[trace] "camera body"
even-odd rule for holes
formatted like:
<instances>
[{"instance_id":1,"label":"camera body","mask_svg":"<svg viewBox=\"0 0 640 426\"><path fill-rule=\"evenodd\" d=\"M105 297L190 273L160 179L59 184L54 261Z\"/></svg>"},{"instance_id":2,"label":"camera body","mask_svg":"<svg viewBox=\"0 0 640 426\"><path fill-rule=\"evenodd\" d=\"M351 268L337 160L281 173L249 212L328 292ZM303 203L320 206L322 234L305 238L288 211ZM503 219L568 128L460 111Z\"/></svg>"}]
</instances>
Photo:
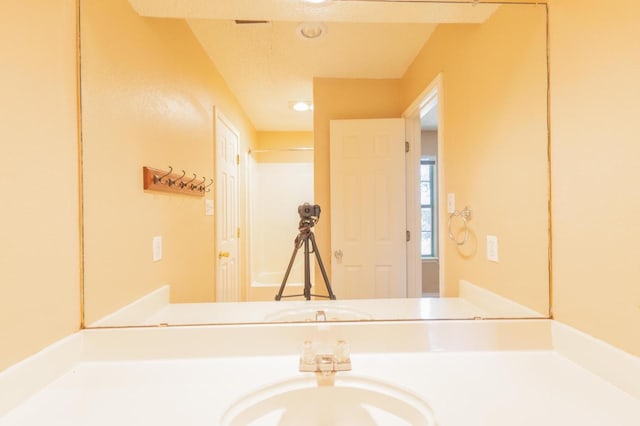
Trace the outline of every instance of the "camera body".
<instances>
[{"instance_id":1,"label":"camera body","mask_svg":"<svg viewBox=\"0 0 640 426\"><path fill-rule=\"evenodd\" d=\"M298 206L298 213L301 219L308 219L315 218L316 220L320 217L321 209L319 205L310 205L308 202Z\"/></svg>"}]
</instances>

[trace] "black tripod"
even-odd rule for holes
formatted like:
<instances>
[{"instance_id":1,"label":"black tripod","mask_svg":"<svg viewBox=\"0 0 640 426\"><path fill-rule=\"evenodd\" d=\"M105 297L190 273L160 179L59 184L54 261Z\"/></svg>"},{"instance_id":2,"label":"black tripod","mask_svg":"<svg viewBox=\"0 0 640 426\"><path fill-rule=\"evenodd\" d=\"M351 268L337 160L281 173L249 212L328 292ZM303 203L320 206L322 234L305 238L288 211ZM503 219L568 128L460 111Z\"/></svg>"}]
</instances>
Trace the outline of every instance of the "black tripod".
<instances>
[{"instance_id":1,"label":"black tripod","mask_svg":"<svg viewBox=\"0 0 640 426\"><path fill-rule=\"evenodd\" d=\"M283 281L277 294L274 299L278 301L283 297L293 297L304 296L306 300L310 300L311 296L328 298L334 301L336 298L332 291L327 275L318 250L314 235L310 228L315 225L315 220L310 217L300 219L299 228L299 233L294 241L294 249L287 269ZM297 253L304 243L304 253L305 281L303 294L288 295L284 296L282 294L284 290ZM328 292L328 296L311 294L311 282L309 241L311 241L312 247L317 260Z\"/></svg>"}]
</instances>

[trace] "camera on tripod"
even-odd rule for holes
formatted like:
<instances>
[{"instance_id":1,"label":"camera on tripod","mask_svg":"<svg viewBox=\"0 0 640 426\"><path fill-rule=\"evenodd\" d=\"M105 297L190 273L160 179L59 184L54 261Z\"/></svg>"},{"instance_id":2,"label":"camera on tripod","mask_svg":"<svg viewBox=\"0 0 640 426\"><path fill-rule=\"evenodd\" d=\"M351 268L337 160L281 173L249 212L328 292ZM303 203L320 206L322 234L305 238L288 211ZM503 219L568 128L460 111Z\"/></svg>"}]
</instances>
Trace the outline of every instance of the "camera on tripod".
<instances>
[{"instance_id":1,"label":"camera on tripod","mask_svg":"<svg viewBox=\"0 0 640 426\"><path fill-rule=\"evenodd\" d=\"M297 207L300 218L298 229L299 232L294 241L294 249L289 263L279 290L275 297L276 302L280 300L284 297L293 297L304 296L306 300L310 300L311 296L328 298L332 300L337 299L331 288L327 274L321 259L312 229L319 219L321 210L319 205L313 205L305 203ZM304 290L302 294L287 295L283 295L284 290L298 250L304 246ZM310 254L314 253L327 290L327 295L312 294Z\"/></svg>"},{"instance_id":2,"label":"camera on tripod","mask_svg":"<svg viewBox=\"0 0 640 426\"><path fill-rule=\"evenodd\" d=\"M321 209L319 205L310 205L308 202L298 206L298 213L303 224L308 224L312 227L319 220Z\"/></svg>"}]
</instances>

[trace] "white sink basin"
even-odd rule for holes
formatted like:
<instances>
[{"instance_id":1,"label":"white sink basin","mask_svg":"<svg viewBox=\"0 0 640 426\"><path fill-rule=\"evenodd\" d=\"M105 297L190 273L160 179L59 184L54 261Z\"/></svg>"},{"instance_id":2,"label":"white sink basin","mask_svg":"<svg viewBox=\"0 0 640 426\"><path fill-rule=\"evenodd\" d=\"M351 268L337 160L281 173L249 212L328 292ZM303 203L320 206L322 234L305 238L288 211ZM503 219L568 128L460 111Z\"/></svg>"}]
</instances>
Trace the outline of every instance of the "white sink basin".
<instances>
[{"instance_id":1,"label":"white sink basin","mask_svg":"<svg viewBox=\"0 0 640 426\"><path fill-rule=\"evenodd\" d=\"M285 381L257 390L240 399L227 409L221 420L222 426L301 426L327 425L336 426L361 426L378 425L391 426L400 425L423 426L435 426L436 424L431 408L418 396L387 383L368 378L337 374L333 385L318 386L315 376L305 374L298 378Z\"/></svg>"},{"instance_id":2,"label":"white sink basin","mask_svg":"<svg viewBox=\"0 0 640 426\"><path fill-rule=\"evenodd\" d=\"M319 320L333 321L348 321L369 320L373 319L371 315L365 312L357 310L347 306L339 306L320 305L312 307L303 307L286 309L273 313L269 314L265 317L265 321L269 322L314 321L318 320L318 312L325 317Z\"/></svg>"}]
</instances>

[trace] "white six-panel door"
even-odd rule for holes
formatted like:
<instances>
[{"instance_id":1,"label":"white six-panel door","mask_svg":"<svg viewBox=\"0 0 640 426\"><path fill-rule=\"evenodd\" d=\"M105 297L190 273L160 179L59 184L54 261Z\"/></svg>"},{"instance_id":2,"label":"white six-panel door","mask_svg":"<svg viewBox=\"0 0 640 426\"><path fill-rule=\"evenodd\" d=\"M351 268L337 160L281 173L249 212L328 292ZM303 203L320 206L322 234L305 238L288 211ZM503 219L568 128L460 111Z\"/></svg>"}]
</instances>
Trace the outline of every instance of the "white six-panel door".
<instances>
[{"instance_id":1,"label":"white six-panel door","mask_svg":"<svg viewBox=\"0 0 640 426\"><path fill-rule=\"evenodd\" d=\"M215 211L217 256L216 261L216 301L221 302L240 301L241 293L239 278L239 206L238 163L239 133L224 116L216 112L215 130L216 146L216 206Z\"/></svg>"},{"instance_id":2,"label":"white six-panel door","mask_svg":"<svg viewBox=\"0 0 640 426\"><path fill-rule=\"evenodd\" d=\"M332 286L337 299L401 297L407 297L406 274L405 132L405 119L367 119L363 120L335 120L330 123L331 246Z\"/></svg>"}]
</instances>

